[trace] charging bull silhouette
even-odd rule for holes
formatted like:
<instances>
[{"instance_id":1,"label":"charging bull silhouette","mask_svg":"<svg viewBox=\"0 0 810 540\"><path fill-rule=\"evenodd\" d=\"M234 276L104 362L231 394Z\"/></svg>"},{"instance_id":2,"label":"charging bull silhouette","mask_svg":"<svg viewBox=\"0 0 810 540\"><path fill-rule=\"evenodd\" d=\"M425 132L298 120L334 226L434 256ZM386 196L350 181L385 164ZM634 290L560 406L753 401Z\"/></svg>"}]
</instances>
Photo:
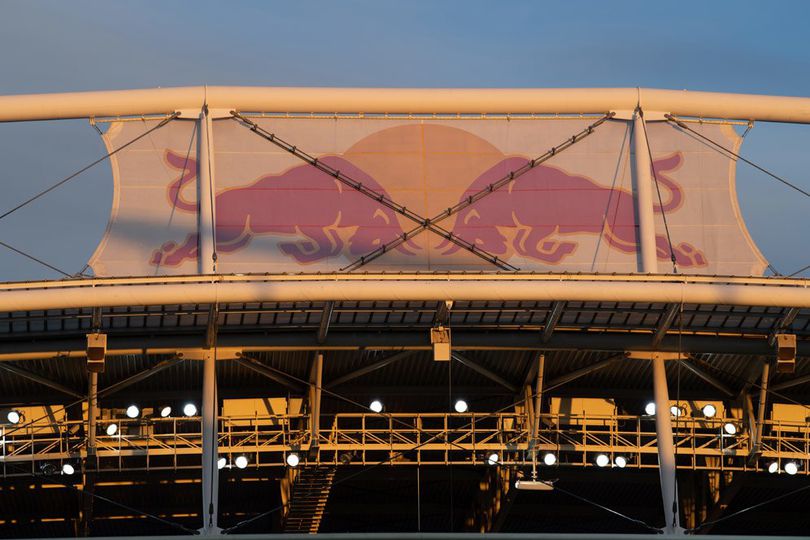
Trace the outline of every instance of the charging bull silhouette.
<instances>
[{"instance_id":1,"label":"charging bull silhouette","mask_svg":"<svg viewBox=\"0 0 810 540\"><path fill-rule=\"evenodd\" d=\"M278 244L281 251L301 263L310 263L342 253L348 242L348 253L359 257L404 233L394 212L355 190L340 183L333 177L309 165L300 165L277 175L266 175L247 185L225 190L217 194L215 200L216 248L219 253L232 252L244 247L257 235L267 234L294 235L305 238ZM180 177L169 185L167 194L172 206L184 212L197 213L197 204L183 198L183 188L196 179L197 161L167 150L165 157L167 164L181 172ZM184 261L197 259L198 254L198 234L189 234L183 243L167 242L153 252L150 261L151 265L178 266ZM341 157L330 156L319 159L322 163L339 170L377 193L385 195L384 189L368 175ZM403 244L396 249L409 255L414 254Z\"/></svg>"},{"instance_id":2,"label":"charging bull silhouette","mask_svg":"<svg viewBox=\"0 0 810 540\"><path fill-rule=\"evenodd\" d=\"M603 234L609 245L625 253L635 253L637 249L635 212L633 196L629 191L604 187L585 177L569 174L555 167L539 165L515 180L508 186L492 193L459 213L453 229L454 234L490 253L502 256L513 250L517 254L553 264L558 263L576 250L578 243L560 239L563 235L588 233ZM684 201L681 187L663 173L680 167L683 155L676 153L668 157L654 161L653 165L658 182L667 192L663 205L655 204L655 213L675 212ZM512 157L505 159L487 171L470 185L461 201L527 163L526 158ZM672 246L677 264L683 267L701 267L707 264L704 254L689 243L680 243ZM670 259L670 248L666 236L656 235L657 258L665 260ZM438 247L445 254L455 253L459 248L445 240ZM513 228L517 231L511 242L502 233L502 228Z\"/></svg>"}]
</instances>

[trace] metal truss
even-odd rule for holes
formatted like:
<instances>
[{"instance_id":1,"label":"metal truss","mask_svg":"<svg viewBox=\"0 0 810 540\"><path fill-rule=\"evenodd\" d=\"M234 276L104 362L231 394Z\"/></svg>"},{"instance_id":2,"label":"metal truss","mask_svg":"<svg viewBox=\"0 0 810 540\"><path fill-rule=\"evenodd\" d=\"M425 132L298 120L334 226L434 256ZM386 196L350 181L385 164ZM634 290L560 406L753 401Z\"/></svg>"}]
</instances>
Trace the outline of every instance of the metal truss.
<instances>
[{"instance_id":1,"label":"metal truss","mask_svg":"<svg viewBox=\"0 0 810 540\"><path fill-rule=\"evenodd\" d=\"M382 462L392 466L437 465L486 465L489 454L498 453L502 466L525 466L549 451L557 455L557 467L595 467L595 456L605 453L611 460L620 455L627 459L627 468L658 468L657 443L653 416L595 416L543 414L537 439L532 441L528 416L521 412L500 413L442 413L348 414L322 415L316 446L310 433L309 414L219 418L219 455L226 458L228 467L240 454L247 457L251 467L284 467L287 453L300 452L305 465L370 465ZM781 466L789 460L799 464L799 474L810 474L810 426L805 423L765 421L758 460L749 460L753 440L738 419L707 419L687 418L674 421L677 463L679 469L727 471L765 471L774 460ZM111 471L199 469L202 436L199 418L99 419L96 463L85 463L87 470ZM75 462L87 458L83 421L72 421L55 424L38 424L19 429L6 428L1 443L0 463L4 477L38 473L44 462ZM735 425L739 431L732 437L723 430L727 422ZM118 427L116 435L106 435L106 428L114 422Z\"/></svg>"}]
</instances>

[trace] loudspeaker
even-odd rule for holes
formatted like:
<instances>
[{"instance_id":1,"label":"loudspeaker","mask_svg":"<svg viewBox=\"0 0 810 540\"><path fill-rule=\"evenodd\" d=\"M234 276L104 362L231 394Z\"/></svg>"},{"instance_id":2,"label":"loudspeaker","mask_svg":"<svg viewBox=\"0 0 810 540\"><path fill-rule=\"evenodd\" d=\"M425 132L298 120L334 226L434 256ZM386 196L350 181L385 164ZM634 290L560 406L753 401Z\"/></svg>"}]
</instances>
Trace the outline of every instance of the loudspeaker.
<instances>
[{"instance_id":1,"label":"loudspeaker","mask_svg":"<svg viewBox=\"0 0 810 540\"><path fill-rule=\"evenodd\" d=\"M796 350L796 335L792 334L776 334L777 363L776 365L778 373L789 373L791 374L795 372Z\"/></svg>"},{"instance_id":2,"label":"loudspeaker","mask_svg":"<svg viewBox=\"0 0 810 540\"><path fill-rule=\"evenodd\" d=\"M107 335L100 333L87 334L87 365L88 371L98 373L104 372L107 343Z\"/></svg>"},{"instance_id":3,"label":"loudspeaker","mask_svg":"<svg viewBox=\"0 0 810 540\"><path fill-rule=\"evenodd\" d=\"M431 342L433 346L434 360L437 361L450 361L451 355L451 334L450 329L442 326L431 328Z\"/></svg>"}]
</instances>

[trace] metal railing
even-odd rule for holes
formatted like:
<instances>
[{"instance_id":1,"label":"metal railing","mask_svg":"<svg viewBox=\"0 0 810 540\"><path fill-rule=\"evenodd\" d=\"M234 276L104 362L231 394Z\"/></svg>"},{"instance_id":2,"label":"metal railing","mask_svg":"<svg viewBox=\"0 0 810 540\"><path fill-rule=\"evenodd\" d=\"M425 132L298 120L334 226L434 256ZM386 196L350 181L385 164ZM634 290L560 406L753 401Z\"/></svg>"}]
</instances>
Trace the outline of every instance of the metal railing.
<instances>
[{"instance_id":1,"label":"metal railing","mask_svg":"<svg viewBox=\"0 0 810 540\"><path fill-rule=\"evenodd\" d=\"M531 440L528 416L519 412L499 413L370 413L322 415L320 432L313 438L310 429L310 417L305 414L224 417L219 419L219 453L229 468L236 456L245 455L251 467L284 467L287 453L297 451L309 464L364 465L383 462L393 465L486 464L489 455L496 452L502 464L524 465L550 451L557 456L557 466L594 467L596 455L623 456L631 468L657 468L658 459L654 417L621 415L614 416L542 414L537 440ZM3 476L36 473L46 464L83 461L86 468L104 471L200 468L201 436L200 417L99 419L95 456L88 459L86 424L80 420L36 424L22 427L4 426L0 438L0 464ZM775 460L780 470L787 461L797 462L800 474L810 474L810 423L765 421L760 452L751 459L751 437L739 419L680 418L673 421L678 468L698 470L763 470ZM736 433L728 434L726 424L734 425ZM110 425L116 424L115 434L107 434Z\"/></svg>"}]
</instances>

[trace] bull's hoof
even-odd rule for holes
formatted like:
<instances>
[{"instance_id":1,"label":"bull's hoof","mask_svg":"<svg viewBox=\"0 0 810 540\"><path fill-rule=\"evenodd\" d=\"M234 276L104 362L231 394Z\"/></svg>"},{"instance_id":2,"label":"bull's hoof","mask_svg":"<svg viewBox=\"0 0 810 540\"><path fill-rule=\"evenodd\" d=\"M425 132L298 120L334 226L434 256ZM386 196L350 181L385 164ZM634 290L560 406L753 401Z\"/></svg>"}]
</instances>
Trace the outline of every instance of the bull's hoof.
<instances>
[{"instance_id":1,"label":"bull's hoof","mask_svg":"<svg viewBox=\"0 0 810 540\"><path fill-rule=\"evenodd\" d=\"M678 253L676 258L678 263L683 266L696 267L702 267L707 265L708 261L702 251L687 243L680 243L677 249Z\"/></svg>"}]
</instances>

